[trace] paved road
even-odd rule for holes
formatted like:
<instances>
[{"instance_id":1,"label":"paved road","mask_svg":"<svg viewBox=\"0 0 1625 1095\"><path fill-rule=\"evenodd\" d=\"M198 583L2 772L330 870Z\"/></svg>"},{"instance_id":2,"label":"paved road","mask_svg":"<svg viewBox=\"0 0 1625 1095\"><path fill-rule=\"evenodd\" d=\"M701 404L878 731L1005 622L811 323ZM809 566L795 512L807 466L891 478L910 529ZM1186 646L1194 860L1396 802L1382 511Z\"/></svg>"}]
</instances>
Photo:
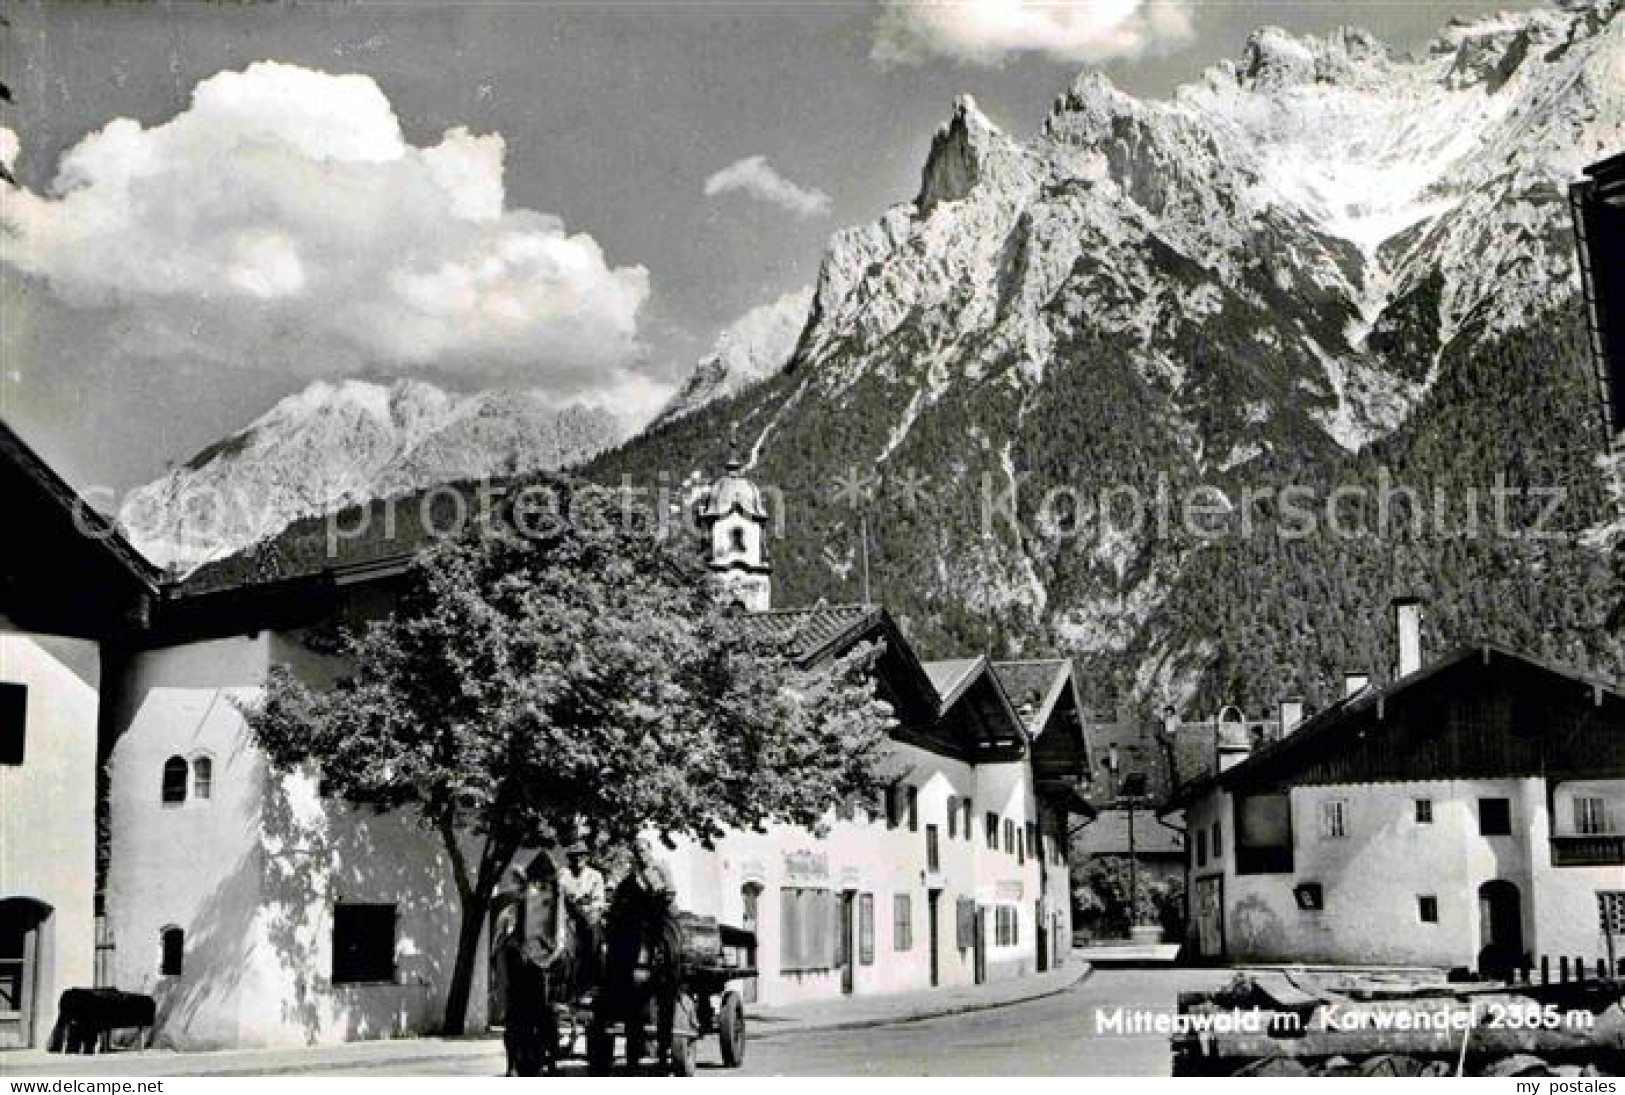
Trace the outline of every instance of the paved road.
<instances>
[{"instance_id":1,"label":"paved road","mask_svg":"<svg viewBox=\"0 0 1625 1095\"><path fill-rule=\"evenodd\" d=\"M1119 1007L1173 1010L1178 991L1220 984L1226 975L1207 971L1155 969L1149 970L1100 970L1070 992L1031 1002L986 1011L860 1031L817 1034L756 1042L748 1048L747 1074L992 1075L1169 1075L1171 1065L1166 1036L1102 1034L1095 1031L1097 1010Z\"/></svg>"},{"instance_id":2,"label":"paved road","mask_svg":"<svg viewBox=\"0 0 1625 1095\"><path fill-rule=\"evenodd\" d=\"M815 1032L751 1040L743 1075L1048 1075L1168 1075L1171 1067L1165 1035L1100 1034L1095 1030L1097 1010L1118 1007L1173 1010L1178 991L1216 986L1228 976L1220 971L1158 970L1099 970L1073 990L1040 1000L980 1012L860 1030ZM412 1073L427 1075L488 1075L501 1072L501 1059L482 1057L457 1061L425 1062ZM714 1038L701 1047L701 1067L718 1068Z\"/></svg>"}]
</instances>

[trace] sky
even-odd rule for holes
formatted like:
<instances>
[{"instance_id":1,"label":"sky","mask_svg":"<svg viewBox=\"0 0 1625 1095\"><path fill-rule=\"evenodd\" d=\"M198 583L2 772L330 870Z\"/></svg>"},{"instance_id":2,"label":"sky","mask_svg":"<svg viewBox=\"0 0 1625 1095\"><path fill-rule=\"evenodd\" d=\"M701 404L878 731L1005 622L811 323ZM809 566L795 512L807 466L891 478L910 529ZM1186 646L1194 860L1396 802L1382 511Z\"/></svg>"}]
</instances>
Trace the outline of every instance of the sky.
<instances>
[{"instance_id":1,"label":"sky","mask_svg":"<svg viewBox=\"0 0 1625 1095\"><path fill-rule=\"evenodd\" d=\"M1096 68L1129 93L1161 98L1221 58L1239 56L1249 32L1265 24L1315 34L1345 23L1367 27L1400 51L1420 49L1451 16L1480 16L1507 3L1096 1L1066 5L980 0L950 5L855 0L839 3L0 4L0 75L16 99L0 110L0 152L21 188L0 186L0 414L76 486L125 490L153 478L315 380L421 378L455 390L519 386L633 415L652 413L729 322L813 284L830 234L913 198L932 134L965 92L1012 134L1035 132L1053 99L1080 73Z\"/></svg>"}]
</instances>

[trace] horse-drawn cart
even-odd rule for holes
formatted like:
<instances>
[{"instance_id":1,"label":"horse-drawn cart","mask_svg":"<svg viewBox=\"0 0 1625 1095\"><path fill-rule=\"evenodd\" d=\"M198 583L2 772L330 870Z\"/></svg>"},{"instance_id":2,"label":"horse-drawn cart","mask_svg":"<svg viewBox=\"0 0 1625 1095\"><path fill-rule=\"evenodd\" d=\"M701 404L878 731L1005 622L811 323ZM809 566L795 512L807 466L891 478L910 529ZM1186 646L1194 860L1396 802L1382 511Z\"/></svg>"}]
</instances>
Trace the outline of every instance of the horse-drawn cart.
<instances>
[{"instance_id":1,"label":"horse-drawn cart","mask_svg":"<svg viewBox=\"0 0 1625 1095\"><path fill-rule=\"evenodd\" d=\"M712 918L679 913L677 919L682 940L682 961L671 1006L670 1047L664 1059L673 1075L694 1076L698 1066L698 1043L703 1037L717 1036L723 1067L738 1068L743 1062L747 1037L744 999L732 984L758 975L753 963L756 940L753 932L718 923ZM559 1046L572 1048L577 1031L584 1035L586 1060L590 1074L609 1074L615 1062L618 1037L624 1043L624 1058L632 1068L641 1063L650 1044L659 1049L662 993L654 988L642 963L637 985L648 986L634 1006L644 1021L629 1027L616 1013L623 1010L606 997L558 1005Z\"/></svg>"}]
</instances>

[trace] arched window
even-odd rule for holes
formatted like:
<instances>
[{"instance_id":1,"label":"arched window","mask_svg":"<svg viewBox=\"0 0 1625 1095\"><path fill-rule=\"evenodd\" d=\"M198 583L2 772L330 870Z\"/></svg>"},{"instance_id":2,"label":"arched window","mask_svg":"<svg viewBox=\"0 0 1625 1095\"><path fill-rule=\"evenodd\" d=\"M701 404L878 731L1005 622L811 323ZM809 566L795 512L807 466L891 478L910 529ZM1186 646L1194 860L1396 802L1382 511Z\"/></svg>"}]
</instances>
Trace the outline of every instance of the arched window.
<instances>
[{"instance_id":1,"label":"arched window","mask_svg":"<svg viewBox=\"0 0 1625 1095\"><path fill-rule=\"evenodd\" d=\"M192 784L192 798L199 800L210 800L212 793L212 759L207 756L193 757L191 764Z\"/></svg>"},{"instance_id":2,"label":"arched window","mask_svg":"<svg viewBox=\"0 0 1625 1095\"><path fill-rule=\"evenodd\" d=\"M184 932L180 927L171 925L160 930L160 964L159 973L163 976L178 976L182 974L184 962Z\"/></svg>"},{"instance_id":3,"label":"arched window","mask_svg":"<svg viewBox=\"0 0 1625 1095\"><path fill-rule=\"evenodd\" d=\"M162 778L161 800L164 805L178 805L186 802L189 777L189 764L183 757L173 756L164 763Z\"/></svg>"},{"instance_id":4,"label":"arched window","mask_svg":"<svg viewBox=\"0 0 1625 1095\"><path fill-rule=\"evenodd\" d=\"M736 526L730 530L730 546L733 551L742 553L747 550L747 546L745 530L742 527Z\"/></svg>"}]
</instances>

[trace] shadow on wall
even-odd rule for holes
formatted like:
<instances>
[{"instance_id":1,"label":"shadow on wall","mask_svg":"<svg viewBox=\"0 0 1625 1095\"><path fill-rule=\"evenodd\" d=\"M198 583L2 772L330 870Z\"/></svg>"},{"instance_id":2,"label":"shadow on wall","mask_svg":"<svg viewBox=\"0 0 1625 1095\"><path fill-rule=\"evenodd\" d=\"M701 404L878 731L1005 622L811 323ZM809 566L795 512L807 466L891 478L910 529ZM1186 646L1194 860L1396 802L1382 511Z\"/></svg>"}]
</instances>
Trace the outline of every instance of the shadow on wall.
<instances>
[{"instance_id":1,"label":"shadow on wall","mask_svg":"<svg viewBox=\"0 0 1625 1095\"><path fill-rule=\"evenodd\" d=\"M248 818L247 853L199 912L188 935L186 974L159 986L159 1031L173 1044L313 1044L427 1033L442 1026L445 997L454 962L461 908L438 838L402 814L381 815L319 798L309 776L280 777L263 768L259 812ZM394 978L333 984L333 909L338 902L394 906ZM477 1006L483 980L476 974L474 993Z\"/></svg>"}]
</instances>

